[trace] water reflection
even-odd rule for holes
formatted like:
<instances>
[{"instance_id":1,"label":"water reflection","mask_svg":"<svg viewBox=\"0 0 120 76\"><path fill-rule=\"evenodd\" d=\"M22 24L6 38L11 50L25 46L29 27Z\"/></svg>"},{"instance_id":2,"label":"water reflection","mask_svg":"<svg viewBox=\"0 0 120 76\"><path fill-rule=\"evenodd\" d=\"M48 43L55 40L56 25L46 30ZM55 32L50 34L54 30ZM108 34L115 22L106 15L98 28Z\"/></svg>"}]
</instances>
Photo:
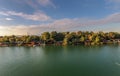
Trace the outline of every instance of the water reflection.
<instances>
[{"instance_id":1,"label":"water reflection","mask_svg":"<svg viewBox=\"0 0 120 76\"><path fill-rule=\"evenodd\" d=\"M114 45L103 46L105 45L101 46L55 46L37 47L0 47L0 76L76 76L74 75L81 76L120 76L120 71L119 73L120 67L119 68L120 58L120 46Z\"/></svg>"}]
</instances>

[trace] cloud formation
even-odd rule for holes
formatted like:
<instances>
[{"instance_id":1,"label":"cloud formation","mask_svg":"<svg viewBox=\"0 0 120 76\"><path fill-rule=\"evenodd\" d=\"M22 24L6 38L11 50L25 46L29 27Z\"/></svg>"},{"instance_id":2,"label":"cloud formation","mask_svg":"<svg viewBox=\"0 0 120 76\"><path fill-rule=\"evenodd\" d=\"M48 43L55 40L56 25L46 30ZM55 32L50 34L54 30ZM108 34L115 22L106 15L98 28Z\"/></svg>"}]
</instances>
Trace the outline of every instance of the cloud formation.
<instances>
[{"instance_id":1,"label":"cloud formation","mask_svg":"<svg viewBox=\"0 0 120 76\"><path fill-rule=\"evenodd\" d=\"M39 35L41 33L47 31L77 31L81 30L85 27L89 27L93 29L94 27L99 26L105 25L113 23L120 23L120 13L114 13L116 14L112 14L104 18L98 20L84 19L79 18L71 19L67 18L63 19L55 20L52 22L44 24L36 25L28 25L30 26L24 25L16 25L18 26L14 25L10 25L12 26L9 25L3 26L1 24L0 29L1 31L4 31L4 36L5 35L13 34L18 35L24 35L28 32L31 34ZM96 31L101 31L101 29L100 29ZM0 34L1 35L3 35L3 32L1 33Z\"/></svg>"},{"instance_id":2,"label":"cloud formation","mask_svg":"<svg viewBox=\"0 0 120 76\"><path fill-rule=\"evenodd\" d=\"M56 7L52 0L21 0L23 1L19 0L12 0L15 2L19 4L24 4L29 6L37 10L41 7L51 7L56 8Z\"/></svg>"},{"instance_id":3,"label":"cloud formation","mask_svg":"<svg viewBox=\"0 0 120 76\"><path fill-rule=\"evenodd\" d=\"M11 18L5 18L5 20L10 21L14 19Z\"/></svg>"},{"instance_id":4,"label":"cloud formation","mask_svg":"<svg viewBox=\"0 0 120 76\"><path fill-rule=\"evenodd\" d=\"M33 13L34 14L26 14L21 12L9 11L2 11L1 10L0 15L9 16L16 16L21 17L28 20L39 21L47 21L51 19L49 16L42 12L41 11Z\"/></svg>"}]
</instances>

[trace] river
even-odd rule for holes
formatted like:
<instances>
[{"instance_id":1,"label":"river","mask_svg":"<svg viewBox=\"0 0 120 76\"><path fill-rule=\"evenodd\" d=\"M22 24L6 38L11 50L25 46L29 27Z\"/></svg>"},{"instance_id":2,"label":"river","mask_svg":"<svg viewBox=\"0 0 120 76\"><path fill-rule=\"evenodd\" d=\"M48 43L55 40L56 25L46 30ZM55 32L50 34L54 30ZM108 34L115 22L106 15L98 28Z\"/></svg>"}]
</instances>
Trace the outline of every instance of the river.
<instances>
[{"instance_id":1,"label":"river","mask_svg":"<svg viewBox=\"0 0 120 76\"><path fill-rule=\"evenodd\" d=\"M101 46L54 46L36 47L0 47L0 76L120 76L120 46L118 45L105 45Z\"/></svg>"}]
</instances>

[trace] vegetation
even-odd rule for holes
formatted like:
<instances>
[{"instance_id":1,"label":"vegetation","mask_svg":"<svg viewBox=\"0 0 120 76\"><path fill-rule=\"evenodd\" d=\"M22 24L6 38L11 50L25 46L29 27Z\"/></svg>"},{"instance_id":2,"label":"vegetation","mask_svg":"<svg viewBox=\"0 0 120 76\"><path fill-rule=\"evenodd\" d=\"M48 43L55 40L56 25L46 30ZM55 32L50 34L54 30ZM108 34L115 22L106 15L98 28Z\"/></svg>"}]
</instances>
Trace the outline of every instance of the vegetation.
<instances>
[{"instance_id":1,"label":"vegetation","mask_svg":"<svg viewBox=\"0 0 120 76\"><path fill-rule=\"evenodd\" d=\"M50 32L45 32L41 34L41 36L32 35L30 36L31 35L25 36L13 36L15 35L9 36L1 36L0 39L0 46L30 46L37 45L39 46L44 44L45 45L52 45L50 44L59 45L98 45L116 43L120 43L120 34L116 32L107 32L109 33L100 32L94 33L96 32L87 32L89 31L84 32L80 31L76 32L59 32L54 31Z\"/></svg>"}]
</instances>

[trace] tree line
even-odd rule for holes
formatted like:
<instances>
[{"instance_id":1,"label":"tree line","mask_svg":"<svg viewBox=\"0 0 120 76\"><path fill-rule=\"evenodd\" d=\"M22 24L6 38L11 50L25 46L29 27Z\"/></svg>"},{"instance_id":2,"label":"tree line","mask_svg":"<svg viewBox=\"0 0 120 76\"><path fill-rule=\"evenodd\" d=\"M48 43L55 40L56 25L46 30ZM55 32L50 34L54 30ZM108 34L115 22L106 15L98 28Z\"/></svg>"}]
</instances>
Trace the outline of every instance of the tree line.
<instances>
[{"instance_id":1,"label":"tree line","mask_svg":"<svg viewBox=\"0 0 120 76\"><path fill-rule=\"evenodd\" d=\"M13 35L11 36L1 36L0 39L0 43L15 44L22 44L20 45L27 43L25 44L32 42L43 44L49 44L64 45L98 45L102 44L113 43L115 39L120 39L120 34L116 32L94 32L90 31L92 32L86 31L70 32L59 32L53 31L51 32L44 32L39 36L35 35L31 35L17 36Z\"/></svg>"}]
</instances>

